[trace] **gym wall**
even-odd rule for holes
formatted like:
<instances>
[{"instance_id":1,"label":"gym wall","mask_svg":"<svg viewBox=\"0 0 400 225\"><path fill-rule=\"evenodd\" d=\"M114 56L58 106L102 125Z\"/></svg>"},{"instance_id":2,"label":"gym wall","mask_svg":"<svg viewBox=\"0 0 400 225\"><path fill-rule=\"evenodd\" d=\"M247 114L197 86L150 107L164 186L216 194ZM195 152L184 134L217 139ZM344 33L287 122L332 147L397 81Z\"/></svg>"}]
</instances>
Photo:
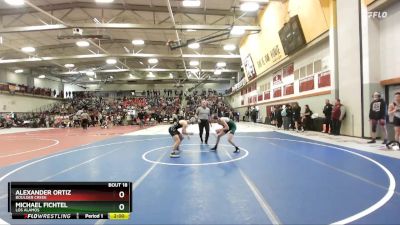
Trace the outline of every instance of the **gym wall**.
<instances>
[{"instance_id":1,"label":"gym wall","mask_svg":"<svg viewBox=\"0 0 400 225\"><path fill-rule=\"evenodd\" d=\"M40 108L44 108L50 105L60 102L60 100L56 99L50 99L46 97L21 96L17 95L5 94L0 94L0 112L30 112L39 110Z\"/></svg>"}]
</instances>

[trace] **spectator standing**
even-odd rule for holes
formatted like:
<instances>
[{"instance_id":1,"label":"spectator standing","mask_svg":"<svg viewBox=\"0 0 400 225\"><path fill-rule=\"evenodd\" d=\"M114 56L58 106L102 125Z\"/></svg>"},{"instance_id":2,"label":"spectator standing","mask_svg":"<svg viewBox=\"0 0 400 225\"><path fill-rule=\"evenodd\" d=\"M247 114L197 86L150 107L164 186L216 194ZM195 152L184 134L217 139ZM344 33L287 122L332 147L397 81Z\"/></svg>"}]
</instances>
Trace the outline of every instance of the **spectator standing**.
<instances>
[{"instance_id":1,"label":"spectator standing","mask_svg":"<svg viewBox=\"0 0 400 225\"><path fill-rule=\"evenodd\" d=\"M276 114L277 125L276 123L277 128L281 128L283 123L283 120L281 112L282 112L282 107L281 105L279 106L278 107L276 111L276 112L275 116Z\"/></svg>"},{"instance_id":2,"label":"spectator standing","mask_svg":"<svg viewBox=\"0 0 400 225\"><path fill-rule=\"evenodd\" d=\"M342 105L340 99L336 99L336 101L332 111L332 129L331 134L334 135L340 135L340 131L343 119L345 118L345 115L346 113L344 105Z\"/></svg>"},{"instance_id":3,"label":"spectator standing","mask_svg":"<svg viewBox=\"0 0 400 225\"><path fill-rule=\"evenodd\" d=\"M140 110L138 114L138 121L141 129L144 125L145 115L145 114L143 110Z\"/></svg>"},{"instance_id":4,"label":"spectator standing","mask_svg":"<svg viewBox=\"0 0 400 225\"><path fill-rule=\"evenodd\" d=\"M394 99L393 103L390 104L388 112L390 117L390 120L393 121L394 128L395 132L395 141L399 142L400 140L400 91L395 93Z\"/></svg>"},{"instance_id":5,"label":"spectator standing","mask_svg":"<svg viewBox=\"0 0 400 225\"><path fill-rule=\"evenodd\" d=\"M276 107L274 106L272 106L271 109L270 117L271 125L276 125L276 114L275 116L276 111Z\"/></svg>"},{"instance_id":6,"label":"spectator standing","mask_svg":"<svg viewBox=\"0 0 400 225\"><path fill-rule=\"evenodd\" d=\"M371 126L371 141L367 142L369 143L376 143L376 133L378 124L380 125L381 129L384 133L385 136L382 144L387 144L387 139L388 135L386 127L386 105L385 101L381 98L381 94L379 92L375 92L373 95L373 100L370 105L369 118Z\"/></svg>"},{"instance_id":7,"label":"spectator standing","mask_svg":"<svg viewBox=\"0 0 400 225\"><path fill-rule=\"evenodd\" d=\"M303 121L305 129L306 130L312 130L312 119L311 117L313 113L309 106L310 105L305 105L305 108Z\"/></svg>"},{"instance_id":8,"label":"spectator standing","mask_svg":"<svg viewBox=\"0 0 400 225\"><path fill-rule=\"evenodd\" d=\"M253 107L251 111L251 118L252 122L256 123L257 121L258 111L256 107Z\"/></svg>"},{"instance_id":9,"label":"spectator standing","mask_svg":"<svg viewBox=\"0 0 400 225\"><path fill-rule=\"evenodd\" d=\"M282 109L281 114L283 122L283 126L284 130L289 130L289 123L290 125L289 118L289 112L288 114L289 109L288 105L284 105Z\"/></svg>"},{"instance_id":10,"label":"spectator standing","mask_svg":"<svg viewBox=\"0 0 400 225\"><path fill-rule=\"evenodd\" d=\"M331 104L330 103L328 99L326 99L324 109L323 107L323 112L325 116L324 122L325 126L325 130L322 132L329 133L331 127L332 119L332 113L333 105Z\"/></svg>"},{"instance_id":11,"label":"spectator standing","mask_svg":"<svg viewBox=\"0 0 400 225\"><path fill-rule=\"evenodd\" d=\"M286 109L288 120L288 129L291 128L294 130L293 117L293 110L291 105L289 104L286 105Z\"/></svg>"},{"instance_id":12,"label":"spectator standing","mask_svg":"<svg viewBox=\"0 0 400 225\"><path fill-rule=\"evenodd\" d=\"M296 131L300 131L299 130L301 123L301 108L297 102L296 101L293 105L292 111L293 113L293 118L295 125ZM304 130L303 127L302 130Z\"/></svg>"},{"instance_id":13,"label":"spectator standing","mask_svg":"<svg viewBox=\"0 0 400 225\"><path fill-rule=\"evenodd\" d=\"M81 121L82 119L81 125L82 123L82 128L85 130L87 130L89 123L89 119L90 117L86 111L87 110L83 110L82 114L80 115Z\"/></svg>"}]
</instances>

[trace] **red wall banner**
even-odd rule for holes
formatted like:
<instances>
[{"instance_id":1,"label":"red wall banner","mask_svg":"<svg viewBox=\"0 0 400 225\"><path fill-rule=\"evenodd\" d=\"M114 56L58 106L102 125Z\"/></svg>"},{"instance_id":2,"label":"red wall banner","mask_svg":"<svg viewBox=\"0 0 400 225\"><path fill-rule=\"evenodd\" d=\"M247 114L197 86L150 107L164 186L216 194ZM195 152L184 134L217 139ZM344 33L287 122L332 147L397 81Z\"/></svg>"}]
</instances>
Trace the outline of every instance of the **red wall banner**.
<instances>
[{"instance_id":1,"label":"red wall banner","mask_svg":"<svg viewBox=\"0 0 400 225\"><path fill-rule=\"evenodd\" d=\"M294 65L292 64L290 64L285 67L283 67L283 78L285 78L286 77L294 74Z\"/></svg>"},{"instance_id":2,"label":"red wall banner","mask_svg":"<svg viewBox=\"0 0 400 225\"><path fill-rule=\"evenodd\" d=\"M278 73L274 75L273 78L273 85L277 85L282 83L282 77L281 73Z\"/></svg>"},{"instance_id":3,"label":"red wall banner","mask_svg":"<svg viewBox=\"0 0 400 225\"><path fill-rule=\"evenodd\" d=\"M273 94L274 98L281 97L282 95L282 89L280 86L279 88L275 88L273 91L274 93Z\"/></svg>"},{"instance_id":4,"label":"red wall banner","mask_svg":"<svg viewBox=\"0 0 400 225\"><path fill-rule=\"evenodd\" d=\"M294 94L294 83L290 83L292 84L285 85L284 88L284 95L287 96L285 95L290 95Z\"/></svg>"},{"instance_id":5,"label":"red wall banner","mask_svg":"<svg viewBox=\"0 0 400 225\"><path fill-rule=\"evenodd\" d=\"M258 101L263 101L263 95L261 94L259 95L258 96Z\"/></svg>"},{"instance_id":6,"label":"red wall banner","mask_svg":"<svg viewBox=\"0 0 400 225\"><path fill-rule=\"evenodd\" d=\"M271 99L271 92L270 91L266 91L265 93L264 91L264 100L268 100Z\"/></svg>"},{"instance_id":7,"label":"red wall banner","mask_svg":"<svg viewBox=\"0 0 400 225\"><path fill-rule=\"evenodd\" d=\"M331 79L330 72L328 71L326 72L320 73L318 76L318 88L327 87L331 86Z\"/></svg>"},{"instance_id":8,"label":"red wall banner","mask_svg":"<svg viewBox=\"0 0 400 225\"><path fill-rule=\"evenodd\" d=\"M310 76L312 77L303 78L305 79L300 80L299 90L300 92L309 91L314 89L314 76Z\"/></svg>"}]
</instances>

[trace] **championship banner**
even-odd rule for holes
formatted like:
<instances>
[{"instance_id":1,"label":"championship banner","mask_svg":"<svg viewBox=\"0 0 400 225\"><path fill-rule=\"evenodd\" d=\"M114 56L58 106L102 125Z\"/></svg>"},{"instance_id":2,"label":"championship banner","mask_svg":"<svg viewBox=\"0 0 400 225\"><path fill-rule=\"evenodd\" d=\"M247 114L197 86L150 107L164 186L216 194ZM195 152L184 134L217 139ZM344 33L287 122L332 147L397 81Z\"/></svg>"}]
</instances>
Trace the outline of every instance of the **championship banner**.
<instances>
[{"instance_id":1,"label":"championship banner","mask_svg":"<svg viewBox=\"0 0 400 225\"><path fill-rule=\"evenodd\" d=\"M302 92L309 91L314 89L314 76L310 76L310 77L305 78L301 80L300 79L299 87L299 91Z\"/></svg>"},{"instance_id":2,"label":"championship banner","mask_svg":"<svg viewBox=\"0 0 400 225\"><path fill-rule=\"evenodd\" d=\"M282 71L280 70L276 72L273 76L273 85L277 85L282 84Z\"/></svg>"},{"instance_id":3,"label":"championship banner","mask_svg":"<svg viewBox=\"0 0 400 225\"><path fill-rule=\"evenodd\" d=\"M292 84L285 85L284 88L284 95L287 96L285 95L290 95L294 94L294 83L290 83Z\"/></svg>"},{"instance_id":4,"label":"championship banner","mask_svg":"<svg viewBox=\"0 0 400 225\"><path fill-rule=\"evenodd\" d=\"M282 70L283 78L293 75L294 75L294 64L292 64L294 63L290 64L284 67L283 68Z\"/></svg>"},{"instance_id":5,"label":"championship banner","mask_svg":"<svg viewBox=\"0 0 400 225\"><path fill-rule=\"evenodd\" d=\"M246 57L245 57L244 61L243 65L244 64L245 71L249 81L256 77L256 72L252 58L250 54Z\"/></svg>"},{"instance_id":6,"label":"championship banner","mask_svg":"<svg viewBox=\"0 0 400 225\"><path fill-rule=\"evenodd\" d=\"M280 86L279 88L275 88L273 91L274 93L273 94L274 98L277 98L282 96L282 89Z\"/></svg>"},{"instance_id":7,"label":"championship banner","mask_svg":"<svg viewBox=\"0 0 400 225\"><path fill-rule=\"evenodd\" d=\"M258 96L258 102L263 101L263 95L261 94L259 95Z\"/></svg>"},{"instance_id":8,"label":"championship banner","mask_svg":"<svg viewBox=\"0 0 400 225\"><path fill-rule=\"evenodd\" d=\"M232 87L232 91L235 91L239 89L244 86L247 82L246 83L246 79L242 79L241 81L236 84ZM241 91L242 96L243 95L243 91Z\"/></svg>"},{"instance_id":9,"label":"championship banner","mask_svg":"<svg viewBox=\"0 0 400 225\"><path fill-rule=\"evenodd\" d=\"M264 92L264 100L267 100L271 99L271 93L268 89L268 91Z\"/></svg>"},{"instance_id":10,"label":"championship banner","mask_svg":"<svg viewBox=\"0 0 400 225\"><path fill-rule=\"evenodd\" d=\"M323 72L319 74L318 75L318 88L328 87L331 86L331 80L330 71L325 71L327 72Z\"/></svg>"}]
</instances>

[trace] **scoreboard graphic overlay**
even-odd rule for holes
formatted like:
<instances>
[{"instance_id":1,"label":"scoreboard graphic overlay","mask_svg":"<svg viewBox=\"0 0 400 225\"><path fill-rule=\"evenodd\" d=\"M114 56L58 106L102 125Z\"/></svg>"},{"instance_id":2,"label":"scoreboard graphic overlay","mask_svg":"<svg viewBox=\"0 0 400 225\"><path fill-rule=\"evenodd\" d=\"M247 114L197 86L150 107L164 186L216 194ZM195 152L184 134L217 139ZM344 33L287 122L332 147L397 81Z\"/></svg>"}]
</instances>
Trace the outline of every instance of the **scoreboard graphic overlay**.
<instances>
[{"instance_id":1,"label":"scoreboard graphic overlay","mask_svg":"<svg viewBox=\"0 0 400 225\"><path fill-rule=\"evenodd\" d=\"M9 182L8 195L8 209L13 219L128 219L132 210L132 182Z\"/></svg>"}]
</instances>

